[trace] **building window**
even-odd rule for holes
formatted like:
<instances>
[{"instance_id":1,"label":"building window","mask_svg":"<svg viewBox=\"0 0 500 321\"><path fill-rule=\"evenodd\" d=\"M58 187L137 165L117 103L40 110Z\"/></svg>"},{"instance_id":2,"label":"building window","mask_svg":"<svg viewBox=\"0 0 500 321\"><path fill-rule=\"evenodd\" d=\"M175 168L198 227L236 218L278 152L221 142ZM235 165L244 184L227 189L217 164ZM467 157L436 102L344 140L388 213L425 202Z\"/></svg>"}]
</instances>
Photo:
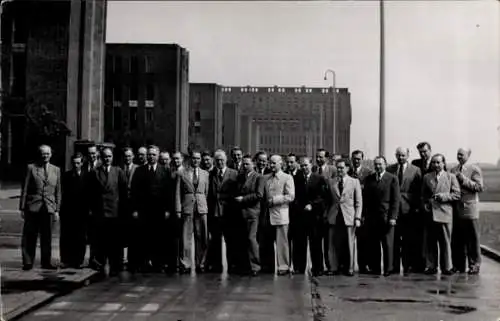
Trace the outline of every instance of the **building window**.
<instances>
[{"instance_id":1,"label":"building window","mask_svg":"<svg viewBox=\"0 0 500 321\"><path fill-rule=\"evenodd\" d=\"M113 61L113 72L116 73L121 73L122 71L122 62L123 64L122 57L120 56L113 56L112 63Z\"/></svg>"},{"instance_id":2,"label":"building window","mask_svg":"<svg viewBox=\"0 0 500 321\"><path fill-rule=\"evenodd\" d=\"M113 107L113 116L112 114L113 120L113 129L116 130L121 130L122 128L122 111L121 107Z\"/></svg>"},{"instance_id":3,"label":"building window","mask_svg":"<svg viewBox=\"0 0 500 321\"><path fill-rule=\"evenodd\" d=\"M138 72L139 63L138 58L137 56L132 56L130 59L129 72L133 74L137 74Z\"/></svg>"},{"instance_id":4,"label":"building window","mask_svg":"<svg viewBox=\"0 0 500 321\"><path fill-rule=\"evenodd\" d=\"M131 101L137 101L138 99L138 93L137 86L131 85L133 86L127 85L128 95L128 100Z\"/></svg>"},{"instance_id":5,"label":"building window","mask_svg":"<svg viewBox=\"0 0 500 321\"><path fill-rule=\"evenodd\" d=\"M196 112L195 110L195 114L194 117L195 115L194 119L195 117L195 122L200 122L201 120L201 114L199 110L197 110Z\"/></svg>"},{"instance_id":6,"label":"building window","mask_svg":"<svg viewBox=\"0 0 500 321\"><path fill-rule=\"evenodd\" d=\"M122 97L122 87L119 85L115 85L112 89L112 95L113 103L113 107L121 107Z\"/></svg>"},{"instance_id":7,"label":"building window","mask_svg":"<svg viewBox=\"0 0 500 321\"><path fill-rule=\"evenodd\" d=\"M155 99L155 89L153 84L147 84L146 86L145 95L145 99L148 100L154 101Z\"/></svg>"},{"instance_id":8,"label":"building window","mask_svg":"<svg viewBox=\"0 0 500 321\"><path fill-rule=\"evenodd\" d=\"M137 123L138 121L137 116L137 112L138 108L136 107L130 107L129 110L129 119L130 129L132 130L137 129Z\"/></svg>"},{"instance_id":9,"label":"building window","mask_svg":"<svg viewBox=\"0 0 500 321\"><path fill-rule=\"evenodd\" d=\"M146 126L151 126L151 124L154 120L154 110L151 108L145 108L145 116Z\"/></svg>"},{"instance_id":10,"label":"building window","mask_svg":"<svg viewBox=\"0 0 500 321\"><path fill-rule=\"evenodd\" d=\"M151 73L152 71L152 58L148 56L144 56L144 65L145 73Z\"/></svg>"}]
</instances>

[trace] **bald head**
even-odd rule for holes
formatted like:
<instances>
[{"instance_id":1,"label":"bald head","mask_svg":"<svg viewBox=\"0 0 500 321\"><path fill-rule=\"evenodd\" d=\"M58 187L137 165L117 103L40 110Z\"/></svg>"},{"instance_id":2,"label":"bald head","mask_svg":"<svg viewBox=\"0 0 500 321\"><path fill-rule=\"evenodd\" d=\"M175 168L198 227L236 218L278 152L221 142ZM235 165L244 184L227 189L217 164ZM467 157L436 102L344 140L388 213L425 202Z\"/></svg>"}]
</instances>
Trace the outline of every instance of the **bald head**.
<instances>
[{"instance_id":1,"label":"bald head","mask_svg":"<svg viewBox=\"0 0 500 321\"><path fill-rule=\"evenodd\" d=\"M42 163L47 163L50 161L51 155L51 147L47 145L43 145L39 146L39 152L40 158Z\"/></svg>"},{"instance_id":2,"label":"bald head","mask_svg":"<svg viewBox=\"0 0 500 321\"><path fill-rule=\"evenodd\" d=\"M279 155L272 155L270 159L269 164L270 168L273 173L277 173L277 172L281 171L282 165L282 157Z\"/></svg>"},{"instance_id":3,"label":"bald head","mask_svg":"<svg viewBox=\"0 0 500 321\"><path fill-rule=\"evenodd\" d=\"M471 149L469 148L459 148L457 152L457 159L459 163L463 165L464 164L467 162L471 154Z\"/></svg>"},{"instance_id":4,"label":"bald head","mask_svg":"<svg viewBox=\"0 0 500 321\"><path fill-rule=\"evenodd\" d=\"M408 148L398 147L396 150L395 155L397 160L400 165L405 165L403 164L407 163L409 155L409 150Z\"/></svg>"}]
</instances>

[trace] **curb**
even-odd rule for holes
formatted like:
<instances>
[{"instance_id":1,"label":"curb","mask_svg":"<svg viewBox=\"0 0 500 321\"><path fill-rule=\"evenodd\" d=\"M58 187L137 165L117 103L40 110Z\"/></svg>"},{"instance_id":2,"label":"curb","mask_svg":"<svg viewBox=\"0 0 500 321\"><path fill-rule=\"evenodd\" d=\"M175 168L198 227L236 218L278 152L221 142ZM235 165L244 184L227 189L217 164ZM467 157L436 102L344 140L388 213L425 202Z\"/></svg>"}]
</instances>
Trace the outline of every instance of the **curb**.
<instances>
[{"instance_id":1,"label":"curb","mask_svg":"<svg viewBox=\"0 0 500 321\"><path fill-rule=\"evenodd\" d=\"M320 293L318 289L319 285L319 281L318 278L314 277L309 270L308 274L310 285L310 291L313 317L313 321L326 321L326 308L322 301Z\"/></svg>"},{"instance_id":2,"label":"curb","mask_svg":"<svg viewBox=\"0 0 500 321\"><path fill-rule=\"evenodd\" d=\"M32 301L31 303L5 314L4 316L6 321L11 321L18 320L23 317L32 312L50 303L56 299L63 296L67 295L76 290L89 285L89 284L93 283L99 279L99 274L97 271L93 271L93 272L79 280L74 282L75 284L68 286L64 287L56 293L51 294L47 293L38 299Z\"/></svg>"},{"instance_id":3,"label":"curb","mask_svg":"<svg viewBox=\"0 0 500 321\"><path fill-rule=\"evenodd\" d=\"M481 245L481 252L483 255L500 263L500 251L498 251L487 246L483 245Z\"/></svg>"}]
</instances>

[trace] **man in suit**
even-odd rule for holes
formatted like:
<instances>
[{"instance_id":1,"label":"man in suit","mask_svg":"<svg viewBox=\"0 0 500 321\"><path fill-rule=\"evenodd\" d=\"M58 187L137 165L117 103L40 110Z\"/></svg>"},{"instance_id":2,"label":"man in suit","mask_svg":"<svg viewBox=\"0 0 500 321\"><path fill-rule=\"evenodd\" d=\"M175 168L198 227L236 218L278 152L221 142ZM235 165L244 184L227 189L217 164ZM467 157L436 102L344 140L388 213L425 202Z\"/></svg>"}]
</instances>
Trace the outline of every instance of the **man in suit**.
<instances>
[{"instance_id":1,"label":"man in suit","mask_svg":"<svg viewBox=\"0 0 500 321\"><path fill-rule=\"evenodd\" d=\"M117 275L122 269L123 248L120 236L121 226L121 214L127 194L127 185L126 178L122 170L118 167L112 166L113 158L113 154L111 148L104 148L101 152L102 165L90 173L89 182L91 203L91 211L96 223L96 245L95 254L96 268L103 274L106 262L109 258L110 273L111 277Z\"/></svg>"},{"instance_id":2,"label":"man in suit","mask_svg":"<svg viewBox=\"0 0 500 321\"><path fill-rule=\"evenodd\" d=\"M337 177L329 179L327 183L328 187L327 208L325 217L327 226L327 241L328 247L326 247L327 255L327 264L330 274L337 274L342 270L346 276L354 276L354 248L355 238L354 229L361 225L362 205L362 192L361 185L358 179L353 178L347 175L349 168L349 163L346 159L341 159L336 162Z\"/></svg>"},{"instance_id":3,"label":"man in suit","mask_svg":"<svg viewBox=\"0 0 500 321\"><path fill-rule=\"evenodd\" d=\"M363 224L364 217L362 217L362 223L360 227L356 228L356 237L357 259L359 273L368 273L369 269L368 267L369 261L369 238L365 224ZM364 159L364 152L360 150L356 150L351 153L351 159L352 165L349 169L348 175L359 180L362 189L364 188L364 184L367 177L373 173L371 169L363 165L362 163Z\"/></svg>"},{"instance_id":4,"label":"man in suit","mask_svg":"<svg viewBox=\"0 0 500 321\"><path fill-rule=\"evenodd\" d=\"M192 266L191 258L192 256L192 244L193 230L194 228L195 250L196 273L203 273L205 269L206 257L208 245L208 232L207 219L208 209L207 200L209 188L209 173L200 168L201 158L201 153L197 151L191 151L191 167L181 169L178 174L176 180L176 212L181 223L180 256L180 274L190 274Z\"/></svg>"},{"instance_id":5,"label":"man in suit","mask_svg":"<svg viewBox=\"0 0 500 321\"><path fill-rule=\"evenodd\" d=\"M138 149L137 154L137 165L141 166L142 165L146 165L147 163L147 148L144 146L142 146Z\"/></svg>"},{"instance_id":6,"label":"man in suit","mask_svg":"<svg viewBox=\"0 0 500 321\"><path fill-rule=\"evenodd\" d=\"M430 143L426 142L421 142L416 146L420 156L420 159L416 159L411 162L411 164L418 167L421 171L422 176L433 171L431 164L431 161L432 151Z\"/></svg>"},{"instance_id":7,"label":"man in suit","mask_svg":"<svg viewBox=\"0 0 500 321\"><path fill-rule=\"evenodd\" d=\"M127 193L126 198L124 201L124 208L122 220L123 224L123 230L122 239L124 250L123 264L128 267L128 262L134 262L135 258L131 257L135 254L129 250L129 245L138 241L136 239L138 235L135 224L135 220L132 216L132 212L131 210L133 206L132 201L132 181L135 171L139 166L133 163L134 155L132 148L127 147L123 151L123 162L122 170L125 174L127 185Z\"/></svg>"},{"instance_id":8,"label":"man in suit","mask_svg":"<svg viewBox=\"0 0 500 321\"><path fill-rule=\"evenodd\" d=\"M309 239L312 266L311 270L314 276L318 276L322 275L324 271L323 265L324 265L323 241L324 237L324 220L325 202L327 185L326 178L318 173L312 173L312 160L308 157L303 157L300 161L301 170L294 182L295 195L294 200L297 207L298 214L297 221L301 223L301 229L295 233L293 256L294 260L293 264L298 273L303 273L305 269L307 261L307 244Z\"/></svg>"},{"instance_id":9,"label":"man in suit","mask_svg":"<svg viewBox=\"0 0 500 321\"><path fill-rule=\"evenodd\" d=\"M388 172L398 177L399 186L401 198L396 226L395 225L393 272L399 275L401 263L402 263L405 275L411 271L424 271L422 250L423 235L423 220L418 216L418 212L420 205L421 178L421 173L419 168L408 163L409 150L401 147L397 147L395 155L397 160L396 164L390 165L387 169Z\"/></svg>"},{"instance_id":10,"label":"man in suit","mask_svg":"<svg viewBox=\"0 0 500 321\"><path fill-rule=\"evenodd\" d=\"M163 151L160 153L159 160L159 164L168 168L170 167L171 160L169 152L165 151Z\"/></svg>"},{"instance_id":11,"label":"man in suit","mask_svg":"<svg viewBox=\"0 0 500 321\"><path fill-rule=\"evenodd\" d=\"M431 165L434 171L424 175L421 194L425 220L427 253L425 274L436 274L438 265L438 246L439 248L439 263L442 274L447 275L453 274L451 267L451 241L453 210L453 205L461 196L460 186L455 175L450 173L446 172L446 165L444 156L441 154L436 154L431 159Z\"/></svg>"},{"instance_id":12,"label":"man in suit","mask_svg":"<svg viewBox=\"0 0 500 321\"><path fill-rule=\"evenodd\" d=\"M382 245L383 251L383 264L384 276L388 276L392 273L393 265L394 243L394 227L397 221L400 199L400 193L399 184L396 176L386 171L387 160L382 156L379 156L374 159L374 165L375 173L370 175L366 179L363 191L363 211L368 235L370 252L369 268L372 274L380 275L380 266L381 260L380 245Z\"/></svg>"},{"instance_id":13,"label":"man in suit","mask_svg":"<svg viewBox=\"0 0 500 321\"><path fill-rule=\"evenodd\" d=\"M231 153L231 158L232 162L231 163L228 167L229 167L238 171L240 171L242 166L242 161L243 153L241 148L237 146L236 146L232 148Z\"/></svg>"},{"instance_id":14,"label":"man in suit","mask_svg":"<svg viewBox=\"0 0 500 321\"><path fill-rule=\"evenodd\" d=\"M285 275L290 273L290 265L288 243L289 206L295 197L295 191L294 182L292 176L281 171L282 163L282 158L278 155L273 155L270 159L270 168L272 172L266 179L264 197L269 215L269 228L274 231L274 238L266 239L266 243L269 243L269 248L271 248L270 244L276 243L276 253L278 268L278 275Z\"/></svg>"},{"instance_id":15,"label":"man in suit","mask_svg":"<svg viewBox=\"0 0 500 321\"><path fill-rule=\"evenodd\" d=\"M316 164L317 165L313 166L312 171L319 174L324 176L326 179L334 177L336 174L336 170L334 165L332 165L328 164L328 152L324 149L321 148L317 150L316 157Z\"/></svg>"},{"instance_id":16,"label":"man in suit","mask_svg":"<svg viewBox=\"0 0 500 321\"><path fill-rule=\"evenodd\" d=\"M93 215L88 215L87 232L87 239L90 249L89 265L91 268L98 269L98 264L95 259L95 250L97 238L96 231L97 233L97 226ZM98 153L96 145L92 144L87 149L86 161L83 167L84 172L87 174L92 172L102 164L98 158ZM90 191L86 194L89 195Z\"/></svg>"},{"instance_id":17,"label":"man in suit","mask_svg":"<svg viewBox=\"0 0 500 321\"><path fill-rule=\"evenodd\" d=\"M41 259L41 264L43 269L56 269L51 262L52 223L59 219L59 213L61 201L61 184L60 169L49 163L52 154L50 146L44 145L39 146L39 155L40 159L37 163L28 165L21 194L20 205L21 216L24 220L23 232L21 245L22 251L23 270L31 270L35 259L37 239L40 233Z\"/></svg>"},{"instance_id":18,"label":"man in suit","mask_svg":"<svg viewBox=\"0 0 500 321\"><path fill-rule=\"evenodd\" d=\"M82 268L84 263L86 248L86 239L87 225L90 207L89 208L88 185L88 172L83 170L83 154L77 153L71 157L72 169L64 173L62 180L62 195L60 229L60 252L62 267L77 268Z\"/></svg>"},{"instance_id":19,"label":"man in suit","mask_svg":"<svg viewBox=\"0 0 500 321\"><path fill-rule=\"evenodd\" d=\"M202 162L200 167L206 171L210 173L214 168L212 155L210 151L204 151L202 154Z\"/></svg>"},{"instance_id":20,"label":"man in suit","mask_svg":"<svg viewBox=\"0 0 500 321\"><path fill-rule=\"evenodd\" d=\"M459 164L450 171L455 174L460 185L461 195L460 200L456 203L453 220L452 247L452 255L454 271L462 273L465 272L466 265L466 261L468 261L469 274L478 274L480 270L481 258L480 248L479 213L479 195L483 190L484 187L481 169L476 165L467 163L471 154L471 150L467 148L460 148L457 152L457 159Z\"/></svg>"},{"instance_id":21,"label":"man in suit","mask_svg":"<svg viewBox=\"0 0 500 321\"><path fill-rule=\"evenodd\" d=\"M210 174L209 180L210 182L208 198L208 226L211 237L209 243L208 262L210 271L218 273L222 272L222 236L226 242L226 254L228 266L228 272L232 273L237 272L238 265L237 258L239 249L235 247L233 227L230 225L233 223L235 206L234 201L235 194L237 190L237 171L227 167L227 154L222 150L217 150L214 155L215 163L215 168Z\"/></svg>"},{"instance_id":22,"label":"man in suit","mask_svg":"<svg viewBox=\"0 0 500 321\"><path fill-rule=\"evenodd\" d=\"M254 171L254 164L250 155L246 155L242 157L242 167L238 179L238 185L235 200L241 212L241 216L245 224L245 237L243 244L247 244L247 254L244 260L244 264L248 267L252 276L256 276L260 272L261 266L260 267L259 245L257 239L257 232L259 224L259 219L261 211L260 207L263 197L265 181L263 177Z\"/></svg>"},{"instance_id":23,"label":"man in suit","mask_svg":"<svg viewBox=\"0 0 500 321\"><path fill-rule=\"evenodd\" d=\"M267 153L263 151L260 151L256 153L255 158L256 167L255 171L261 175L266 175L271 173L271 171L268 166L268 157Z\"/></svg>"},{"instance_id":24,"label":"man in suit","mask_svg":"<svg viewBox=\"0 0 500 321\"><path fill-rule=\"evenodd\" d=\"M175 186L172 181L172 175L168 169L158 164L159 150L158 146L149 146L147 152L147 165L138 167L135 171L132 183L133 217L137 219L141 242L136 244L130 250L135 251L134 257L141 258L133 264L134 269L139 268L146 272L150 271L159 272L163 270L166 272L173 273L177 270L177 251L175 239L176 233L176 229L171 219L171 214L174 208Z\"/></svg>"},{"instance_id":25,"label":"man in suit","mask_svg":"<svg viewBox=\"0 0 500 321\"><path fill-rule=\"evenodd\" d=\"M289 242L290 258L291 262L293 262L293 267L294 273L305 273L305 265L302 267L300 263L296 263L296 259L293 254L295 245L295 236L298 236L297 243L304 244L303 238L307 241L307 230L304 225L302 211L303 213L303 207L301 208L298 203L298 198L296 197L289 207L290 213L290 218L288 238ZM300 165L295 154L291 153L287 157L287 168L286 173L292 176L294 180L294 183L296 190L298 185L297 179L299 178L299 175L303 175L300 170ZM305 259L301 257L298 261L303 262ZM298 250L301 254L302 251Z\"/></svg>"}]
</instances>

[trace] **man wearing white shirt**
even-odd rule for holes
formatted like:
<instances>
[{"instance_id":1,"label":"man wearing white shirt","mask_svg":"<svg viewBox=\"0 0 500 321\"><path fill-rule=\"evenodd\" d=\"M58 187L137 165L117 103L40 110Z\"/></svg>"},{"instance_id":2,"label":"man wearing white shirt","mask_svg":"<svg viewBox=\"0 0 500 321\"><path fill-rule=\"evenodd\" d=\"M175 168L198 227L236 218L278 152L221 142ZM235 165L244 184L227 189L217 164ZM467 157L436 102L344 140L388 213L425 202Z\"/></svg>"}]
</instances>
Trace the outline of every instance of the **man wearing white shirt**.
<instances>
[{"instance_id":1,"label":"man wearing white shirt","mask_svg":"<svg viewBox=\"0 0 500 321\"><path fill-rule=\"evenodd\" d=\"M290 267L288 240L289 208L289 204L295 199L295 191L294 182L292 176L281 171L282 163L282 158L278 155L273 155L270 159L270 163L271 175L269 176L265 185L264 200L265 198L269 214L270 228L275 229L275 238L272 242L276 241L276 245L278 269L278 275L284 275L289 273ZM269 242L272 240L266 240Z\"/></svg>"}]
</instances>

